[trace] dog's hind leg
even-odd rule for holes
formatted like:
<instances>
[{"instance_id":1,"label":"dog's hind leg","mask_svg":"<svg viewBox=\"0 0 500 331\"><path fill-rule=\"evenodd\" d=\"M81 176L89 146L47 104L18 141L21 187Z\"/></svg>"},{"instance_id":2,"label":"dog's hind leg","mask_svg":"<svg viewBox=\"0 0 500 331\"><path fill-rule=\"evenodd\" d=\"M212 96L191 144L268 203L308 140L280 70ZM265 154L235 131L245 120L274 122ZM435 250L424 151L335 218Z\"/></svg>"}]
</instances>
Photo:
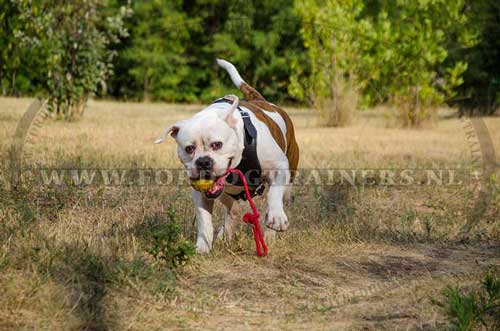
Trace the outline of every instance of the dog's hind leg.
<instances>
[{"instance_id":1,"label":"dog's hind leg","mask_svg":"<svg viewBox=\"0 0 500 331\"><path fill-rule=\"evenodd\" d=\"M230 240L234 237L235 231L239 228L238 224L239 220L236 211L236 205L238 204L234 199L227 195L223 194L220 199L221 202L224 206L224 223L219 229L217 235L217 240L225 239L226 240Z\"/></svg>"}]
</instances>

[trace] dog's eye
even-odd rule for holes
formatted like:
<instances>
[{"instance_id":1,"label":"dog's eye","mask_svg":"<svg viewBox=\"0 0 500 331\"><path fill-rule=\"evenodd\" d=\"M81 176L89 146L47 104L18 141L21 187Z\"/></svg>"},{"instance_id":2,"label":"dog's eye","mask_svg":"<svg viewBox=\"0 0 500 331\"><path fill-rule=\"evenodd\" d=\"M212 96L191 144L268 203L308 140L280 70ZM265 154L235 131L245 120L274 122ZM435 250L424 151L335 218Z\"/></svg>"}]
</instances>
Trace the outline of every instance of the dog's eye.
<instances>
[{"instance_id":1,"label":"dog's eye","mask_svg":"<svg viewBox=\"0 0 500 331\"><path fill-rule=\"evenodd\" d=\"M188 154L192 154L194 152L195 148L195 146L191 145L185 147L185 152Z\"/></svg>"},{"instance_id":2,"label":"dog's eye","mask_svg":"<svg viewBox=\"0 0 500 331\"><path fill-rule=\"evenodd\" d=\"M213 150L218 150L222 148L223 144L222 142L218 141L216 142L211 143L211 145L210 145Z\"/></svg>"}]
</instances>

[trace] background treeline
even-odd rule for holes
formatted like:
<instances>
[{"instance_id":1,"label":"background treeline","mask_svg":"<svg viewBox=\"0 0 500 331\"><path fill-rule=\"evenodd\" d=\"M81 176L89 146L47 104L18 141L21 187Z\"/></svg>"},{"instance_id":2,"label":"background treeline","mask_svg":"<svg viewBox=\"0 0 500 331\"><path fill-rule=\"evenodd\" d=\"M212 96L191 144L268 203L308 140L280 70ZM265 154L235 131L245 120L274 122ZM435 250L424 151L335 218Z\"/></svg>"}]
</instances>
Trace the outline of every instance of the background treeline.
<instances>
[{"instance_id":1,"label":"background treeline","mask_svg":"<svg viewBox=\"0 0 500 331\"><path fill-rule=\"evenodd\" d=\"M405 125L416 125L429 116L434 106L446 103L460 106L461 112L472 110L482 114L492 114L497 108L500 96L500 2L496 0L317 0L233 1L221 0L157 1L37 0L0 0L0 85L2 95L48 95L52 111L64 117L75 118L82 114L86 99L92 95L112 97L119 99L177 102L207 102L233 90L229 80L215 65L215 57L226 58L235 64L248 82L256 87L268 98L278 102L309 104L320 110L330 125L340 125L346 122L353 109L373 106L382 103L394 105Z\"/></svg>"}]
</instances>

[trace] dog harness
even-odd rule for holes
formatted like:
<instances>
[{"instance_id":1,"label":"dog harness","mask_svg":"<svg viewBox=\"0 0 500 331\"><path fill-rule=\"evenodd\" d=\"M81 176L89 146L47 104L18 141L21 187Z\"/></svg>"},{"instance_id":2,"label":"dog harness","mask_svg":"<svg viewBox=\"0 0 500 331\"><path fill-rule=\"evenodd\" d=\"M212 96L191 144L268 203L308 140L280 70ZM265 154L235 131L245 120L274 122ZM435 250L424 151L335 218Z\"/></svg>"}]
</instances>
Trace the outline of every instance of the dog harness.
<instances>
[{"instance_id":1,"label":"dog harness","mask_svg":"<svg viewBox=\"0 0 500 331\"><path fill-rule=\"evenodd\" d=\"M252 122L248 113L239 106L237 108L242 117L244 125L244 149L242 153L242 158L239 164L233 169L237 169L243 173L249 189L251 197L263 194L265 187L261 176L262 174L262 170L257 153L257 130ZM244 184L240 177L233 173L230 173L226 178L226 183L229 184L240 187L244 187ZM237 200L242 199L247 201L247 196L244 189L240 194L231 194L225 193ZM220 103L224 102L232 104L232 100L224 98L220 98L212 103Z\"/></svg>"}]
</instances>

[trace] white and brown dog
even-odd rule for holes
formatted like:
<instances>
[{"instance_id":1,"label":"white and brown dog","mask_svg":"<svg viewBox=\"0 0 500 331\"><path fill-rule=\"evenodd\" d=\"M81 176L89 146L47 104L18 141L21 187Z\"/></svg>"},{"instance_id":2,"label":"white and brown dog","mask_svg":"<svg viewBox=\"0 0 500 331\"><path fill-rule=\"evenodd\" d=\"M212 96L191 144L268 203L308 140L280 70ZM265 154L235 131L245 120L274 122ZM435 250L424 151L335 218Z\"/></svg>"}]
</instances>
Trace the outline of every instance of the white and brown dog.
<instances>
[{"instance_id":1,"label":"white and brown dog","mask_svg":"<svg viewBox=\"0 0 500 331\"><path fill-rule=\"evenodd\" d=\"M230 168L240 169L245 175L251 189L252 195L261 194L265 183L269 185L265 223L267 227L266 236L273 235L275 231L286 231L289 225L288 218L284 211L283 200L286 189L293 179L299 159L299 150L295 138L293 125L288 115L280 108L264 99L259 92L244 82L234 65L224 60L217 59L217 64L228 72L232 81L242 92L246 100L240 100L233 95L219 99L189 119L182 120L167 128L162 137L155 142L162 143L168 134L175 138L178 145L178 156L192 181L202 178L210 178L215 180L213 186L205 192L200 192L193 189L192 196L196 209L198 231L196 247L199 253L208 253L212 246L213 236L212 214L214 199L219 198L225 207L225 216L224 225L218 235L231 238L236 220L233 208L235 199L244 198L242 185L237 176L227 175L226 170Z\"/></svg>"}]
</instances>

